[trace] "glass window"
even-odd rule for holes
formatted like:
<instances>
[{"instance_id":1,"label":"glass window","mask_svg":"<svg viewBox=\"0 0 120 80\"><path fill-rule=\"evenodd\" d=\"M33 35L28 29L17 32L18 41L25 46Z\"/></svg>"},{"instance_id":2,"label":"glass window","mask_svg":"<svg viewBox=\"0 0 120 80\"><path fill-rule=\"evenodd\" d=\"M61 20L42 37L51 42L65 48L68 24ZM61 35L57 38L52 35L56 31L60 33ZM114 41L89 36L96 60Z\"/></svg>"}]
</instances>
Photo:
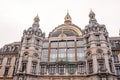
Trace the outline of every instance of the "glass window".
<instances>
[{"instance_id":1,"label":"glass window","mask_svg":"<svg viewBox=\"0 0 120 80\"><path fill-rule=\"evenodd\" d=\"M68 50L68 54L66 55L68 55L67 59L69 60L67 61L74 61L75 59L75 57L74 48L69 48Z\"/></svg>"},{"instance_id":2,"label":"glass window","mask_svg":"<svg viewBox=\"0 0 120 80\"><path fill-rule=\"evenodd\" d=\"M40 66L41 70L40 68L41 71L40 72L41 74L45 74L46 72L46 65L42 65Z\"/></svg>"},{"instance_id":3,"label":"glass window","mask_svg":"<svg viewBox=\"0 0 120 80\"><path fill-rule=\"evenodd\" d=\"M42 54L41 58L42 60L40 61L47 61L48 59L48 50L46 49L47 50L42 50Z\"/></svg>"},{"instance_id":4,"label":"glass window","mask_svg":"<svg viewBox=\"0 0 120 80\"><path fill-rule=\"evenodd\" d=\"M5 69L4 76L7 76L9 71L9 67L6 67Z\"/></svg>"},{"instance_id":5,"label":"glass window","mask_svg":"<svg viewBox=\"0 0 120 80\"><path fill-rule=\"evenodd\" d=\"M44 42L43 44L43 48L48 48L48 42Z\"/></svg>"},{"instance_id":6,"label":"glass window","mask_svg":"<svg viewBox=\"0 0 120 80\"><path fill-rule=\"evenodd\" d=\"M36 66L37 64L36 63L32 63L32 69L31 73L34 74L36 74Z\"/></svg>"},{"instance_id":7,"label":"glass window","mask_svg":"<svg viewBox=\"0 0 120 80\"><path fill-rule=\"evenodd\" d=\"M66 49L58 49L58 60L61 61L66 61Z\"/></svg>"},{"instance_id":8,"label":"glass window","mask_svg":"<svg viewBox=\"0 0 120 80\"><path fill-rule=\"evenodd\" d=\"M58 42L51 42L51 48L57 48L58 46Z\"/></svg>"},{"instance_id":9,"label":"glass window","mask_svg":"<svg viewBox=\"0 0 120 80\"><path fill-rule=\"evenodd\" d=\"M58 73L62 75L65 73L65 65L59 65L58 68Z\"/></svg>"},{"instance_id":10,"label":"glass window","mask_svg":"<svg viewBox=\"0 0 120 80\"><path fill-rule=\"evenodd\" d=\"M26 71L27 63L22 63L22 72Z\"/></svg>"},{"instance_id":11,"label":"glass window","mask_svg":"<svg viewBox=\"0 0 120 80\"><path fill-rule=\"evenodd\" d=\"M85 42L81 41L77 41L77 47L82 46L83 46L83 43Z\"/></svg>"},{"instance_id":12,"label":"glass window","mask_svg":"<svg viewBox=\"0 0 120 80\"><path fill-rule=\"evenodd\" d=\"M99 60L98 63L98 68L99 72L105 72L105 69L104 60Z\"/></svg>"},{"instance_id":13,"label":"glass window","mask_svg":"<svg viewBox=\"0 0 120 80\"><path fill-rule=\"evenodd\" d=\"M66 41L62 41L64 42L59 42L59 47L66 47Z\"/></svg>"},{"instance_id":14,"label":"glass window","mask_svg":"<svg viewBox=\"0 0 120 80\"><path fill-rule=\"evenodd\" d=\"M68 67L68 73L70 74L74 74L76 70L74 69L76 69L74 64L69 64Z\"/></svg>"},{"instance_id":15,"label":"glass window","mask_svg":"<svg viewBox=\"0 0 120 80\"><path fill-rule=\"evenodd\" d=\"M113 57L114 63L119 63L119 59L117 54L113 54Z\"/></svg>"},{"instance_id":16,"label":"glass window","mask_svg":"<svg viewBox=\"0 0 120 80\"><path fill-rule=\"evenodd\" d=\"M92 61L89 61L88 64L88 69L89 73L93 73L93 65Z\"/></svg>"},{"instance_id":17,"label":"glass window","mask_svg":"<svg viewBox=\"0 0 120 80\"><path fill-rule=\"evenodd\" d=\"M116 66L115 69L116 67L116 75L120 75L120 66Z\"/></svg>"},{"instance_id":18,"label":"glass window","mask_svg":"<svg viewBox=\"0 0 120 80\"><path fill-rule=\"evenodd\" d=\"M77 48L77 60L84 60L84 48Z\"/></svg>"},{"instance_id":19,"label":"glass window","mask_svg":"<svg viewBox=\"0 0 120 80\"><path fill-rule=\"evenodd\" d=\"M84 65L85 64L80 64L78 65L79 69L79 72L80 74L84 74L85 71L83 70L85 70Z\"/></svg>"},{"instance_id":20,"label":"glass window","mask_svg":"<svg viewBox=\"0 0 120 80\"><path fill-rule=\"evenodd\" d=\"M10 57L8 57L7 61L7 65L10 65L11 61L12 58Z\"/></svg>"},{"instance_id":21,"label":"glass window","mask_svg":"<svg viewBox=\"0 0 120 80\"><path fill-rule=\"evenodd\" d=\"M50 61L56 61L57 59L57 49L51 49L50 52Z\"/></svg>"},{"instance_id":22,"label":"glass window","mask_svg":"<svg viewBox=\"0 0 120 80\"><path fill-rule=\"evenodd\" d=\"M49 65L49 69L48 70L49 74L55 74L55 65Z\"/></svg>"},{"instance_id":23,"label":"glass window","mask_svg":"<svg viewBox=\"0 0 120 80\"><path fill-rule=\"evenodd\" d=\"M74 47L74 41L67 41L67 46L70 47Z\"/></svg>"}]
</instances>

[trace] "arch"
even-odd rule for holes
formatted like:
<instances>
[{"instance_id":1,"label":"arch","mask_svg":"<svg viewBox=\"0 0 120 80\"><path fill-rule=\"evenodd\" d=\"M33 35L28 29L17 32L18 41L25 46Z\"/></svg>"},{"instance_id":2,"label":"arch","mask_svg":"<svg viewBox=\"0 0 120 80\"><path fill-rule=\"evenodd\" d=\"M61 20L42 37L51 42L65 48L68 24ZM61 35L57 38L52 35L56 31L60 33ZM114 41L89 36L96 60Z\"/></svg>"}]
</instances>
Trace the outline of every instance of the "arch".
<instances>
[{"instance_id":1,"label":"arch","mask_svg":"<svg viewBox=\"0 0 120 80\"><path fill-rule=\"evenodd\" d=\"M62 33L66 34L68 36L75 36L82 37L82 30L77 26L73 24L67 25L65 24L63 24L57 27L53 30L52 31L49 35L49 37L57 37Z\"/></svg>"}]
</instances>

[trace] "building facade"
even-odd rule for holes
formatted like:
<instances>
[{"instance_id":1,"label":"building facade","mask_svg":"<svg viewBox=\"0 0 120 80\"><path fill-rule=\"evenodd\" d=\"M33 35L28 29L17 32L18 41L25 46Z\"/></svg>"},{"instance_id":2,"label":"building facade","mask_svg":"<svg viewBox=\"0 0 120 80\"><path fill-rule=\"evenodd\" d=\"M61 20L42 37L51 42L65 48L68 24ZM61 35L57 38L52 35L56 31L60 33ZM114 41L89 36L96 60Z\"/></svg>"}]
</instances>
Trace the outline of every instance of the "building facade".
<instances>
[{"instance_id":1,"label":"building facade","mask_svg":"<svg viewBox=\"0 0 120 80\"><path fill-rule=\"evenodd\" d=\"M34 22L31 27L27 30L24 30L23 35L21 41L8 44L4 46L0 49L0 80L6 79L7 80L94 80L120 80L120 36L116 37L109 37L109 34L104 24L99 24L96 19L95 17L95 13L92 11L90 11L89 16L89 24L85 26L83 30L79 27L76 25L72 23L72 19L68 12L67 14L64 19L65 19L64 24L62 24L57 27L50 32L48 37L45 37L45 33L40 29L39 20L40 22L38 15L34 18Z\"/></svg>"}]
</instances>

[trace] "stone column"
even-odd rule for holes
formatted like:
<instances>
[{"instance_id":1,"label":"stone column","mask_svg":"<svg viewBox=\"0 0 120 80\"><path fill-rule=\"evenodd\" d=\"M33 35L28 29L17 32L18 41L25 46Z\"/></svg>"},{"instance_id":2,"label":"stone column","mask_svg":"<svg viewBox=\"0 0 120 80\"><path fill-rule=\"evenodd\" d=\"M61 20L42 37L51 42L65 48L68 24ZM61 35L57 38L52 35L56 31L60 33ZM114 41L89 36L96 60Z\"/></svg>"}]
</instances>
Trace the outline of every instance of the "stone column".
<instances>
[{"instance_id":1,"label":"stone column","mask_svg":"<svg viewBox=\"0 0 120 80\"><path fill-rule=\"evenodd\" d=\"M30 74L31 73L31 69L32 65L31 67L32 63L32 57L30 55L28 58L27 69L27 73Z\"/></svg>"},{"instance_id":2,"label":"stone column","mask_svg":"<svg viewBox=\"0 0 120 80\"><path fill-rule=\"evenodd\" d=\"M108 72L110 72L109 65L108 56L105 52L104 56L105 58L105 65Z\"/></svg>"},{"instance_id":3,"label":"stone column","mask_svg":"<svg viewBox=\"0 0 120 80\"><path fill-rule=\"evenodd\" d=\"M93 72L96 73L97 73L98 69L98 68L97 64L98 66L97 62L98 63L96 58L96 54L92 54L93 64Z\"/></svg>"}]
</instances>

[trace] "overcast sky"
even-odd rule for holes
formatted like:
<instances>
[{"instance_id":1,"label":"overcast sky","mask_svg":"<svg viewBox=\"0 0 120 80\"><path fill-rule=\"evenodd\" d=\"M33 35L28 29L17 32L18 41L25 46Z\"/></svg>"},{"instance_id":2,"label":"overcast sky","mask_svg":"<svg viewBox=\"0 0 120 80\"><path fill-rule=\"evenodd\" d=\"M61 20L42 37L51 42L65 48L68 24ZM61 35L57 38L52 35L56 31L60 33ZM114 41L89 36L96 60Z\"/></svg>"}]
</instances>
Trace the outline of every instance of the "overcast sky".
<instances>
[{"instance_id":1,"label":"overcast sky","mask_svg":"<svg viewBox=\"0 0 120 80\"><path fill-rule=\"evenodd\" d=\"M46 33L46 36L48 36L49 32L50 32L56 27L59 25L64 23L64 18L67 12L68 9L70 14L72 18L72 23L76 24L78 26L82 29L84 29L85 25L87 25L89 21L89 17L88 16L91 8L94 12L95 12L97 21L101 24L105 24L109 33L109 36L119 36L120 22L120 0L0 0L0 47L4 46L3 45L18 41L20 41L23 34L23 30L26 29L28 29L33 24L33 20L36 15L38 14L40 18L40 27L42 30L42 31Z\"/></svg>"}]
</instances>

